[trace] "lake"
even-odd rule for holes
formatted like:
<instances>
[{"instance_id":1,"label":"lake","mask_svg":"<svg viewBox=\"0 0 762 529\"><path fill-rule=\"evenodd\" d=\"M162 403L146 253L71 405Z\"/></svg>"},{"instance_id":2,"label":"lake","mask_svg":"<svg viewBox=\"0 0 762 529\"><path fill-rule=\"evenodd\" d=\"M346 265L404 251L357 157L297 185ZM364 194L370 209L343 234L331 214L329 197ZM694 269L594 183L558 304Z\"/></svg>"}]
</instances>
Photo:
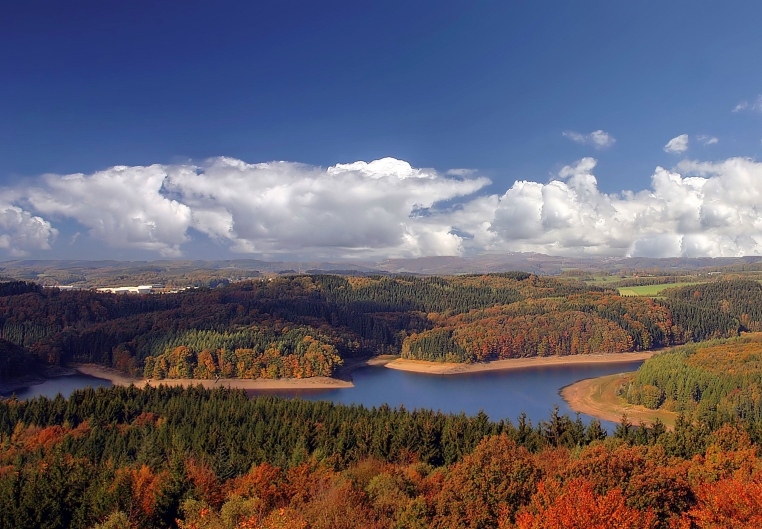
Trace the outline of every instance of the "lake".
<instances>
[{"instance_id":1,"label":"lake","mask_svg":"<svg viewBox=\"0 0 762 529\"><path fill-rule=\"evenodd\" d=\"M493 420L508 419L514 422L523 411L533 423L548 419L554 406L558 406L561 414L575 415L560 396L560 389L579 380L636 370L643 361L634 361L626 363L563 365L449 375L445 376L406 372L378 366L361 368L352 373L354 388L275 390L248 392L252 394L274 394L286 397L298 397L310 400L323 400L346 404L361 404L367 407L377 407L385 403L392 407L403 406L409 410L427 408L448 413L465 413L472 416L482 410ZM72 375L48 380L43 383L16 391L17 398L23 399L45 396L54 398L58 392L67 398L74 390L87 386L112 386L109 381L85 375ZM615 423L603 422L604 428L613 429Z\"/></svg>"},{"instance_id":2,"label":"lake","mask_svg":"<svg viewBox=\"0 0 762 529\"><path fill-rule=\"evenodd\" d=\"M53 399L60 393L67 398L76 390L89 386L96 388L99 387L109 387L113 385L110 381L81 374L73 374L75 375L62 376L49 379L42 383L15 390L14 392L18 399L23 400L43 396ZM2 394L3 397L8 397L10 394Z\"/></svg>"},{"instance_id":3,"label":"lake","mask_svg":"<svg viewBox=\"0 0 762 529\"><path fill-rule=\"evenodd\" d=\"M352 373L354 387L318 390L274 390L249 392L253 394L275 394L312 400L328 400L336 403L351 404L361 404L367 407L378 407L385 403L392 407L403 406L409 410L424 408L439 410L445 413L465 413L472 416L482 410L493 420L509 419L515 424L519 415L524 411L535 425L539 420L547 420L554 406L558 406L561 414L576 415L559 395L562 388L580 380L637 370L643 360L624 363L562 365L447 375L436 375L407 372L378 366L361 368ZM602 420L604 427L612 430L616 424ZM582 416L586 423L591 418Z\"/></svg>"}]
</instances>

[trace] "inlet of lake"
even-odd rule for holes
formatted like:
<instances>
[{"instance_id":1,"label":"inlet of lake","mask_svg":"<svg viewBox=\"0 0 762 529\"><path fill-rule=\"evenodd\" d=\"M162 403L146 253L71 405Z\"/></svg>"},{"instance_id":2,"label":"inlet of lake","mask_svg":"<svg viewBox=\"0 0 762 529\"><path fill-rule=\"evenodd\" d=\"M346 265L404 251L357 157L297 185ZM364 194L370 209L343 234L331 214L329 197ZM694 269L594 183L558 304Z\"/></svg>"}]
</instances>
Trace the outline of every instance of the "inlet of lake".
<instances>
[{"instance_id":1,"label":"inlet of lake","mask_svg":"<svg viewBox=\"0 0 762 529\"><path fill-rule=\"evenodd\" d=\"M250 391L249 394L266 394L315 400L323 400L346 404L361 404L366 407L378 407L384 404L394 407L404 406L408 410L427 408L448 413L464 413L475 416L481 409L493 420L510 419L514 424L522 412L534 423L548 419L554 407L558 406L560 412L574 417L574 413L560 396L560 389L580 380L637 370L642 360L624 363L561 365L446 375L419 374L376 366L358 369L352 373L354 388ZM111 386L109 381L84 375L75 375L50 379L42 383L15 392L18 399L27 399L39 396L55 397L58 392L67 398L74 390L87 386ZM603 426L611 431L614 423L602 421ZM588 422L590 418L583 415L583 421Z\"/></svg>"}]
</instances>

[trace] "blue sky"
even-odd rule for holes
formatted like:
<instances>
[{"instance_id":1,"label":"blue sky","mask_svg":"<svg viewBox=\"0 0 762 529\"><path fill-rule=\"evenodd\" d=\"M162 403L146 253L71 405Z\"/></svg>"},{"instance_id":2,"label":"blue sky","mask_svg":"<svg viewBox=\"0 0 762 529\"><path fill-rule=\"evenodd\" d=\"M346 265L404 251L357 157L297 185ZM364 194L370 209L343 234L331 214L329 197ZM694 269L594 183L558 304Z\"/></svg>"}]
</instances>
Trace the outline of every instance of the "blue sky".
<instances>
[{"instance_id":1,"label":"blue sky","mask_svg":"<svg viewBox=\"0 0 762 529\"><path fill-rule=\"evenodd\" d=\"M522 251L583 255L757 255L762 247L762 224L753 198L762 192L762 172L755 160L762 151L761 5L753 2L60 2L29 1L7 7L0 23L0 117L0 258L116 257L121 259L171 257L361 258ZM740 185L747 191L739 198L732 191Z\"/></svg>"}]
</instances>

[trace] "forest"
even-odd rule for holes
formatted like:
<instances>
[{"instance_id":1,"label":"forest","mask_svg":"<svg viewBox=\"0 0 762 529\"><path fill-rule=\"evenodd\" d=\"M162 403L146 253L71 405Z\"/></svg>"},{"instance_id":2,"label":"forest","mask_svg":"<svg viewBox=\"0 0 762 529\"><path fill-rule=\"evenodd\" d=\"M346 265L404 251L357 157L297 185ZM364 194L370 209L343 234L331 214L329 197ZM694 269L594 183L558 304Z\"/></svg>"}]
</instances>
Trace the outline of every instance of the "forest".
<instances>
[{"instance_id":1,"label":"forest","mask_svg":"<svg viewBox=\"0 0 762 529\"><path fill-rule=\"evenodd\" d=\"M363 407L265 397L249 399L243 391L226 389L160 388L117 387L76 391L69 399L0 400L0 528L134 528L175 527L184 529L281 528L329 529L356 528L716 528L758 528L762 522L762 422L706 416L692 421L681 415L672 431L657 421L651 426L630 424L626 417L610 436L595 420L588 425L555 412L534 426L523 415L516 421L491 422L486 416L445 415L430 411Z\"/></svg>"},{"instance_id":2,"label":"forest","mask_svg":"<svg viewBox=\"0 0 762 529\"><path fill-rule=\"evenodd\" d=\"M8 377L44 366L95 363L147 378L297 378L334 375L347 359L392 353L407 358L437 361L476 362L518 357L612 353L642 350L736 336L742 332L762 330L762 284L746 279L717 280L663 291L660 298L619 296L615 289L589 285L579 279L542 277L520 271L495 274L450 276L345 276L325 274L282 276L159 295L118 295L86 290L63 291L24 281L0 282L0 338L9 352L0 364L0 376Z\"/></svg>"},{"instance_id":3,"label":"forest","mask_svg":"<svg viewBox=\"0 0 762 529\"><path fill-rule=\"evenodd\" d=\"M655 409L661 408L680 412L691 418L710 417L723 420L740 419L758 421L762 420L762 334L756 333L735 338L688 345L657 355L643 364L627 388L622 388L622 393L629 402Z\"/></svg>"},{"instance_id":4,"label":"forest","mask_svg":"<svg viewBox=\"0 0 762 529\"><path fill-rule=\"evenodd\" d=\"M0 400L0 527L132 529L333 528L697 528L762 526L762 365L762 288L754 280L726 279L666 290L659 298L617 296L616 291L578 281L514 273L446 277L298 275L190 290L170 295L117 295L86 291L62 291L20 281L0 283L0 376L11 377L45 366L89 361L154 378L287 377L330 375L346 360L390 352L411 358L472 362L524 356L611 353L686 344L650 358L622 393L630 402L680 411L676 426L633 424L624 415L614 431L554 412L534 425L525 416L493 422L483 413L471 417L421 410L361 407L267 397L249 398L245 392L231 389L124 387L79 390L69 397Z\"/></svg>"}]
</instances>

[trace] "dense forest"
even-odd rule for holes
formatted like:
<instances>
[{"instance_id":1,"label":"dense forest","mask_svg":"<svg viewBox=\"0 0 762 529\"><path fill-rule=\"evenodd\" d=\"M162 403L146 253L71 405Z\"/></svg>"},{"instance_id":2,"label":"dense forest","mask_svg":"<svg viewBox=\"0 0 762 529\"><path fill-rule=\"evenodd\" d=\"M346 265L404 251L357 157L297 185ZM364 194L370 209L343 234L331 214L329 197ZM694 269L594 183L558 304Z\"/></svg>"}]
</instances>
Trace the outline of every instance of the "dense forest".
<instances>
[{"instance_id":1,"label":"dense forest","mask_svg":"<svg viewBox=\"0 0 762 529\"><path fill-rule=\"evenodd\" d=\"M661 298L621 297L613 290L587 285L579 280L542 277L520 272L447 277L298 275L256 280L161 295L119 295L87 291L64 291L19 281L0 283L0 338L22 348L26 354L5 355L0 376L10 376L40 364L96 363L150 378L213 378L218 377L263 378L331 376L346 359L393 352L407 358L441 361L474 362L517 357L626 352L738 335L741 331L762 329L762 285L752 280L723 280L666 290Z\"/></svg>"},{"instance_id":2,"label":"dense forest","mask_svg":"<svg viewBox=\"0 0 762 529\"><path fill-rule=\"evenodd\" d=\"M740 419L758 421L762 420L762 334L756 333L729 340L720 340L688 345L658 355L648 360L638 371L630 385L622 390L628 401L654 409L662 408L681 412L692 418L711 416L725 420Z\"/></svg>"},{"instance_id":3,"label":"dense forest","mask_svg":"<svg viewBox=\"0 0 762 529\"><path fill-rule=\"evenodd\" d=\"M610 436L594 420L589 426L556 413L534 426L526 420L491 422L483 413L474 417L386 408L370 409L271 397L247 398L245 392L227 389L117 388L77 391L68 399L0 400L0 527L29 528L275 528L335 529L350 528L666 528L759 527L762 522L762 459L759 452L762 424L758 421L729 421L708 416L692 422L681 417L671 432L658 422L652 426L632 425L625 419Z\"/></svg>"}]
</instances>

